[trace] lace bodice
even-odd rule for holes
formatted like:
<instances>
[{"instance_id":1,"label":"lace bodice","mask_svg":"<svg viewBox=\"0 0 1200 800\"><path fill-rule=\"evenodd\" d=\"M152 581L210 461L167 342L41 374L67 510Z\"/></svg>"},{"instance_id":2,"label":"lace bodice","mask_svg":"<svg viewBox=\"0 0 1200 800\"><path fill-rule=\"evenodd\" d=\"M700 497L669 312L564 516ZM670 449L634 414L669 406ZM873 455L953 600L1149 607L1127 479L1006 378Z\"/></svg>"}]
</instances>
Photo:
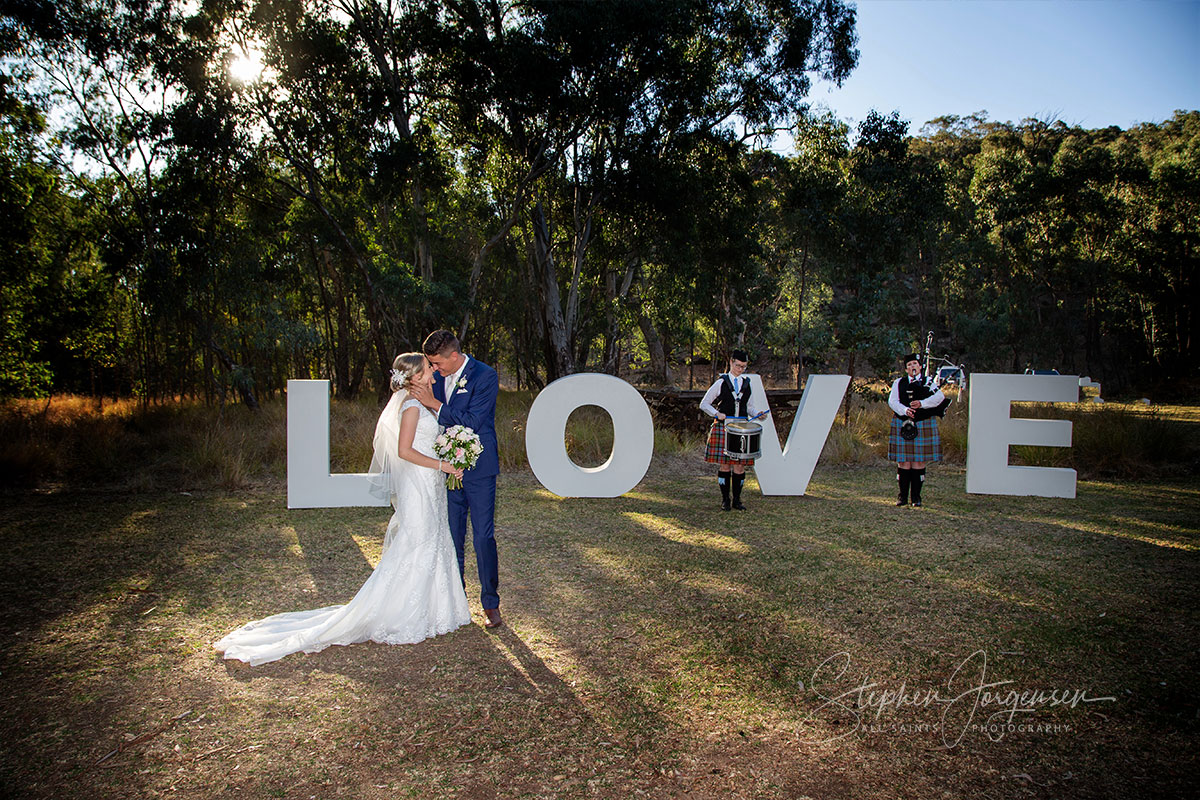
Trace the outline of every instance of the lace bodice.
<instances>
[{"instance_id":1,"label":"lace bodice","mask_svg":"<svg viewBox=\"0 0 1200 800\"><path fill-rule=\"evenodd\" d=\"M418 424L414 435L413 448L419 452L430 457L437 458L433 448L435 439L441 432L441 428L432 412L415 399L407 399L401 407L401 414L414 407L419 409Z\"/></svg>"}]
</instances>

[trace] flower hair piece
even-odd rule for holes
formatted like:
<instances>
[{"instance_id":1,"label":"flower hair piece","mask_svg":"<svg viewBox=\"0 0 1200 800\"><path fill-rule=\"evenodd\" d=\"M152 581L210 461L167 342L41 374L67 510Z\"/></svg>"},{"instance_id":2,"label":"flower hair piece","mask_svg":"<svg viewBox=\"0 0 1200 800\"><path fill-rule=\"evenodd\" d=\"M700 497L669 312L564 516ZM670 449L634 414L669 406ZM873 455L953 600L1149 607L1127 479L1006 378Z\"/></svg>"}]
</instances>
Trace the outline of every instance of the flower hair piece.
<instances>
[{"instance_id":1,"label":"flower hair piece","mask_svg":"<svg viewBox=\"0 0 1200 800\"><path fill-rule=\"evenodd\" d=\"M424 368L427 363L425 355L418 353L402 353L393 361L393 367L390 371L390 385L393 392L405 390L413 377Z\"/></svg>"}]
</instances>

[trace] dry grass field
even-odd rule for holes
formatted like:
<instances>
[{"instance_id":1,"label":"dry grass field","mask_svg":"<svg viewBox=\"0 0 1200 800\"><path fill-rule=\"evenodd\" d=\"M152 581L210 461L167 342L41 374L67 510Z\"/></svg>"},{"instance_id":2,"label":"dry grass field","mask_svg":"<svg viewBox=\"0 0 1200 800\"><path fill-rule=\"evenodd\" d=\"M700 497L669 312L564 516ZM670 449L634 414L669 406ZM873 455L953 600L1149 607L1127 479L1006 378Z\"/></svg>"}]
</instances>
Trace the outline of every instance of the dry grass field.
<instances>
[{"instance_id":1,"label":"dry grass field","mask_svg":"<svg viewBox=\"0 0 1200 800\"><path fill-rule=\"evenodd\" d=\"M648 476L634 491L618 499L562 499L548 494L521 465L509 465L500 481L498 529L505 628L490 634L480 624L473 579L467 580L477 624L415 646L338 646L254 668L221 659L210 643L251 618L349 600L379 557L386 509L286 510L279 476L276 416L244 424L227 408L221 428L193 431L215 454L206 469L167 458L171 424L149 427L136 412L113 410L107 446L77 421L73 448L44 446L28 463L60 459L24 487L11 478L0 505L0 728L0 796L27 798L265 797L302 798L930 798L1155 798L1187 795L1195 787L1200 719L1200 476L1186 464L1143 476L1082 478L1076 500L966 495L960 465L932 467L923 510L893 507L894 472L874 454L819 466L806 497L761 497L750 480L745 514L720 513L713 477L686 442L662 447ZM1180 409L1157 415L1194 446L1196 413ZM345 435L374 422L369 407L358 420L335 419L335 450ZM245 442L242 473L231 469L230 442ZM99 455L124 440L125 468ZM194 412L164 409L164 420Z\"/></svg>"}]
</instances>

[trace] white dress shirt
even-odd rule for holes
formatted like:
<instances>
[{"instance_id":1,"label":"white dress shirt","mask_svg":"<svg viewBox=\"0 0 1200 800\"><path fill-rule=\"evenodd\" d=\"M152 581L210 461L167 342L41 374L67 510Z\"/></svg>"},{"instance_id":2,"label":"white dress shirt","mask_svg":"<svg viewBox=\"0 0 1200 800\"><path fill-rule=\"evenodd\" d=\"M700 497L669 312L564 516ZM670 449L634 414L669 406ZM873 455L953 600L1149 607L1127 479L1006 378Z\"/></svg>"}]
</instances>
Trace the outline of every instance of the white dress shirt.
<instances>
[{"instance_id":1,"label":"white dress shirt","mask_svg":"<svg viewBox=\"0 0 1200 800\"><path fill-rule=\"evenodd\" d=\"M901 379L897 378L893 383L888 400L888 404L898 416L906 416L907 407L903 406L899 401L898 387ZM937 389L931 396L920 401L921 408L926 409L936 407L944 401L945 397L941 390ZM930 379L924 379L927 386Z\"/></svg>"},{"instance_id":2,"label":"white dress shirt","mask_svg":"<svg viewBox=\"0 0 1200 800\"><path fill-rule=\"evenodd\" d=\"M725 373L717 379L704 396L700 404L700 409L709 416L716 418L719 413L714 404L719 396L723 379L727 374L733 385L735 398L740 394L742 381L748 381L747 375L735 376ZM758 413L753 404L753 396L746 401L746 407L742 409L743 416L753 417Z\"/></svg>"},{"instance_id":3,"label":"white dress shirt","mask_svg":"<svg viewBox=\"0 0 1200 800\"><path fill-rule=\"evenodd\" d=\"M444 390L445 402L449 402L452 396L452 392L456 387L467 364L470 359L464 353L464 358L463 362L455 373L444 378Z\"/></svg>"}]
</instances>

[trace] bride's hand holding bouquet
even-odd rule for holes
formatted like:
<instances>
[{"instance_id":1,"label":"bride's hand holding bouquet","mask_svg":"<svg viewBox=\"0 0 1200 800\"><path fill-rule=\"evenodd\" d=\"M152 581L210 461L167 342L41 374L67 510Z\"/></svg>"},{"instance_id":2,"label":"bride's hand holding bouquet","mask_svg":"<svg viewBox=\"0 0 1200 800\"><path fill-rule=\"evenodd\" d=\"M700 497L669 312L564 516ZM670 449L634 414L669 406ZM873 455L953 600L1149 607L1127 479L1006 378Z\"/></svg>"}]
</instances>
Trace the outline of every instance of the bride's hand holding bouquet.
<instances>
[{"instance_id":1,"label":"bride's hand holding bouquet","mask_svg":"<svg viewBox=\"0 0 1200 800\"><path fill-rule=\"evenodd\" d=\"M471 428L460 425L454 425L435 438L433 450L439 459L455 469L447 475L446 484L448 489L462 489L462 472L474 467L483 451L483 446L478 435Z\"/></svg>"}]
</instances>

